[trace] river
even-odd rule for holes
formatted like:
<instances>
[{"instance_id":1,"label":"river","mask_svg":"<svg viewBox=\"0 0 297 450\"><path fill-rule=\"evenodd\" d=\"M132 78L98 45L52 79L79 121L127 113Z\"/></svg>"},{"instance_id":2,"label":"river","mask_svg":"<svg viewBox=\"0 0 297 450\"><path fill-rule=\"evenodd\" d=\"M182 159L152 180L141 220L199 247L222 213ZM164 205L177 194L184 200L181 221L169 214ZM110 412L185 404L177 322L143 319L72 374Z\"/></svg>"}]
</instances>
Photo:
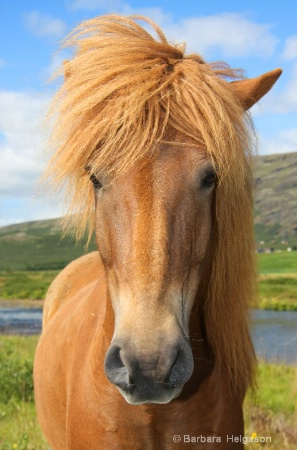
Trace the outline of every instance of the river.
<instances>
[{"instance_id":1,"label":"river","mask_svg":"<svg viewBox=\"0 0 297 450\"><path fill-rule=\"evenodd\" d=\"M252 334L257 356L272 362L277 361L292 364L297 364L297 311L281 311L259 310L254 310L252 316Z\"/></svg>"},{"instance_id":2,"label":"river","mask_svg":"<svg viewBox=\"0 0 297 450\"><path fill-rule=\"evenodd\" d=\"M288 364L297 364L297 312L283 311L255 310L252 313L252 332L253 340L258 357L263 358L271 362L282 362ZM5 334L19 334L26 335L39 334L41 330L42 309L37 308L0 308L0 333Z\"/></svg>"}]
</instances>

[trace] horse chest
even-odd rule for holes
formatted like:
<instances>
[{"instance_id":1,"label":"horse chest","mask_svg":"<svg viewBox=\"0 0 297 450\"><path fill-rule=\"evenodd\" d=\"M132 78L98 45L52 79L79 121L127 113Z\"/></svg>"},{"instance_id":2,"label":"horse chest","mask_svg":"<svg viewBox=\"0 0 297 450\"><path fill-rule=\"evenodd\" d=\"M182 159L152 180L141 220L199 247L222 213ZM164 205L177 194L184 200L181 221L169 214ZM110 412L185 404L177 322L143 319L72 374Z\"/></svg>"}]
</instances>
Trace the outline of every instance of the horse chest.
<instances>
[{"instance_id":1,"label":"horse chest","mask_svg":"<svg viewBox=\"0 0 297 450\"><path fill-rule=\"evenodd\" d=\"M82 404L81 399L77 398L80 408L72 405L73 414L68 414L67 435L67 449L76 450L86 449L91 450L170 450L175 446L180 449L188 448L204 449L206 442L212 450L218 449L223 450L232 448L219 435L225 430L215 430L213 418L204 407L198 408L193 406L190 402L168 405L146 405L136 406L125 403L113 393L113 401L109 397L107 389L100 397L102 403L98 404L91 402L84 402L86 407L83 414L80 413Z\"/></svg>"}]
</instances>

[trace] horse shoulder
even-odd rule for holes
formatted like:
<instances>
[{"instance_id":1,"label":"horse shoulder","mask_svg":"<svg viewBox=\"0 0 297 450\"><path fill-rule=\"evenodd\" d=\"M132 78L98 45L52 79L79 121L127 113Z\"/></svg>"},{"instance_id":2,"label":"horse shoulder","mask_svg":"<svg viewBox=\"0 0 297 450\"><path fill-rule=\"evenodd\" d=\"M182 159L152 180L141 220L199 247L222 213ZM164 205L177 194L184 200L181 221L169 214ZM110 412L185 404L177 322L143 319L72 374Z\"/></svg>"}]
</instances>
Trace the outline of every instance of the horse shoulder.
<instances>
[{"instance_id":1,"label":"horse shoulder","mask_svg":"<svg viewBox=\"0 0 297 450\"><path fill-rule=\"evenodd\" d=\"M104 268L98 252L95 251L78 258L67 265L57 276L51 284L47 292L44 303L43 314L43 328L45 327L60 307L65 302L80 290L97 279L104 274Z\"/></svg>"}]
</instances>

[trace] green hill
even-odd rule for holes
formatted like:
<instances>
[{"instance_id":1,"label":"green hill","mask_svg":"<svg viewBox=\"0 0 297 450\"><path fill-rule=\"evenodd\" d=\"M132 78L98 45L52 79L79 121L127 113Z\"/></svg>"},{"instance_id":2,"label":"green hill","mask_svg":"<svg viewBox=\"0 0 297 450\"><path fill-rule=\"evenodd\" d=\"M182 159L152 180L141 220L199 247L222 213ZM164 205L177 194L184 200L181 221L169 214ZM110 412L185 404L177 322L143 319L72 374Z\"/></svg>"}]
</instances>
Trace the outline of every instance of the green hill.
<instances>
[{"instance_id":1,"label":"green hill","mask_svg":"<svg viewBox=\"0 0 297 450\"><path fill-rule=\"evenodd\" d=\"M297 245L297 152L285 154L264 156L257 157L255 167L255 226L256 236L258 241L265 241L261 246L280 248Z\"/></svg>"},{"instance_id":2,"label":"green hill","mask_svg":"<svg viewBox=\"0 0 297 450\"><path fill-rule=\"evenodd\" d=\"M52 220L36 221L13 225L0 228L0 271L7 270L50 270L61 269L72 260L80 256L85 253L84 242L78 243L70 236L61 239L61 227L58 220ZM96 247L93 241L87 251L91 251Z\"/></svg>"},{"instance_id":3,"label":"green hill","mask_svg":"<svg viewBox=\"0 0 297 450\"><path fill-rule=\"evenodd\" d=\"M256 158L255 171L255 224L256 238L262 248L271 247L278 249L297 246L297 153L290 153L278 155L263 156ZM63 268L68 262L85 253L84 242L76 244L71 235L61 240L61 229L58 220L45 220L13 225L0 228L0 271L7 270L54 270ZM93 241L89 247L88 252L96 247Z\"/></svg>"}]
</instances>

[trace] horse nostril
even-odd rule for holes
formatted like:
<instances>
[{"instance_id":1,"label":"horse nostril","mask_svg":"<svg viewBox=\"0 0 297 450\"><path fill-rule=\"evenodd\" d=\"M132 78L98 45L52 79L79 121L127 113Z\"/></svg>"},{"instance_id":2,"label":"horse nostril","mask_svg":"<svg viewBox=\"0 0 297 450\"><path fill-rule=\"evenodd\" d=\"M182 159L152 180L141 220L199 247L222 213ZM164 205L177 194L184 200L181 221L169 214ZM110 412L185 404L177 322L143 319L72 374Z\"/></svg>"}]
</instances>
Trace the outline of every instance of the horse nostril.
<instances>
[{"instance_id":1,"label":"horse nostril","mask_svg":"<svg viewBox=\"0 0 297 450\"><path fill-rule=\"evenodd\" d=\"M124 365L120 357L120 348L118 347L111 347L108 351L106 355L105 362L105 371L115 370L124 367Z\"/></svg>"},{"instance_id":2,"label":"horse nostril","mask_svg":"<svg viewBox=\"0 0 297 450\"><path fill-rule=\"evenodd\" d=\"M134 389L134 386L130 377L128 371L123 362L120 355L120 347L114 346L109 349L106 355L104 367L106 375L111 382L120 388L125 392L132 393Z\"/></svg>"},{"instance_id":3,"label":"horse nostril","mask_svg":"<svg viewBox=\"0 0 297 450\"><path fill-rule=\"evenodd\" d=\"M169 374L167 378L168 382L171 387L181 386L189 379L192 374L193 370L193 360L191 352L187 352L183 347L179 346L178 345L175 359L171 366Z\"/></svg>"}]
</instances>

